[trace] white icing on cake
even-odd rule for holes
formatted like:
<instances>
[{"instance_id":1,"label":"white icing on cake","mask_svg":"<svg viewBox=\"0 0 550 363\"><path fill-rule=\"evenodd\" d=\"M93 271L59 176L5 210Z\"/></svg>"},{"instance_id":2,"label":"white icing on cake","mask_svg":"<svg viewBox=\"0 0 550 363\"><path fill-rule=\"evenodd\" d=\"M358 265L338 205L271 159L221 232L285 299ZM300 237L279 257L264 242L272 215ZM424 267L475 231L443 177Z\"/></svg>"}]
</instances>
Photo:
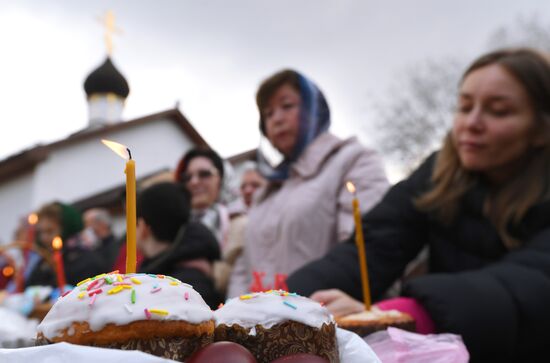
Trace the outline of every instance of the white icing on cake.
<instances>
[{"instance_id":1,"label":"white icing on cake","mask_svg":"<svg viewBox=\"0 0 550 363\"><path fill-rule=\"evenodd\" d=\"M348 315L338 318L338 322L357 321L375 321L384 318L397 318L402 316L403 314L397 310L380 310L377 306L372 306L370 310L366 310L359 313L352 314Z\"/></svg>"},{"instance_id":2,"label":"white icing on cake","mask_svg":"<svg viewBox=\"0 0 550 363\"><path fill-rule=\"evenodd\" d=\"M108 324L124 325L137 321L150 319L159 320L181 320L191 323L198 324L213 319L213 313L200 295L191 286L171 277L160 275L134 274L103 274L82 283L56 302L37 329L48 339L52 339L76 322L88 322L92 331L98 331ZM101 288L101 292L91 296L89 294ZM132 303L132 291L135 291L135 299Z\"/></svg>"},{"instance_id":3,"label":"white icing on cake","mask_svg":"<svg viewBox=\"0 0 550 363\"><path fill-rule=\"evenodd\" d=\"M329 311L319 303L308 298L279 290L257 293L253 293L228 300L225 305L214 312L217 325L224 324L228 326L236 324L245 328L252 328L258 325L269 328L276 324L288 321L295 321L316 328L321 328L323 324L329 324L334 322L333 318Z\"/></svg>"}]
</instances>

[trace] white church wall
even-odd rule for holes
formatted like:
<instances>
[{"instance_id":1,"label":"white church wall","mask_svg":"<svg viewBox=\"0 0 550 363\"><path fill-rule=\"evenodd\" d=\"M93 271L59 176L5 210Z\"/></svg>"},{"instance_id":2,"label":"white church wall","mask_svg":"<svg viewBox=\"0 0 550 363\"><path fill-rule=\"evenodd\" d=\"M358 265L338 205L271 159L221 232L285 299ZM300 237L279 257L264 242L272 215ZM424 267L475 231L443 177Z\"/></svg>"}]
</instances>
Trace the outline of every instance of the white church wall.
<instances>
[{"instance_id":1,"label":"white church wall","mask_svg":"<svg viewBox=\"0 0 550 363\"><path fill-rule=\"evenodd\" d=\"M32 173L27 173L4 183L0 189L0 244L12 242L14 232L18 224L20 218L26 217L31 211L31 205L33 192L32 189Z\"/></svg>"},{"instance_id":2,"label":"white church wall","mask_svg":"<svg viewBox=\"0 0 550 363\"><path fill-rule=\"evenodd\" d=\"M37 207L49 202L56 200L71 202L94 195L124 183L125 179L124 169L125 161L107 148L100 141L98 137L67 145L50 153L48 159L37 167L36 178L36 194L33 200L33 206ZM159 120L102 135L102 137L127 145L131 150L132 156L136 161L136 176L139 178L164 168L174 168L181 155L193 145L188 136L170 120Z\"/></svg>"}]
</instances>

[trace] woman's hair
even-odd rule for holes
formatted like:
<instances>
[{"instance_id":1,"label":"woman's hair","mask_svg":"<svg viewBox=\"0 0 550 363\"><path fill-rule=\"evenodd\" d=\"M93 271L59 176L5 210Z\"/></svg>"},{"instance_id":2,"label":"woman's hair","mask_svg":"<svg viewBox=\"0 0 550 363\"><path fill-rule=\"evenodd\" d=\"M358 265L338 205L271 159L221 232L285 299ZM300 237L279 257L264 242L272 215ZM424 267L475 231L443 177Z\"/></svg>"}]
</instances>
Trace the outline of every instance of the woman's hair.
<instances>
[{"instance_id":1,"label":"woman's hair","mask_svg":"<svg viewBox=\"0 0 550 363\"><path fill-rule=\"evenodd\" d=\"M485 202L484 212L494 225L507 248L511 249L519 246L521 242L510 235L508 227L521 221L530 207L542 199L548 198L550 179L550 65L546 57L533 50L523 48L519 49L507 49L495 51L482 56L472 63L462 76L461 83L473 71L494 64L504 67L524 88L527 93L534 112L535 129L533 133L544 137L540 146L533 146L526 158L526 162L521 172L491 193ZM438 154L432 175L433 187L414 201L416 206L422 210L435 212L443 222L450 223L457 214L461 198L478 180L479 173L467 171L462 166L450 132L445 139L442 148Z\"/></svg>"},{"instance_id":2,"label":"woman's hair","mask_svg":"<svg viewBox=\"0 0 550 363\"><path fill-rule=\"evenodd\" d=\"M258 90L256 96L256 101L260 117L260 131L265 135L266 133L263 115L263 111L267 106L270 99L273 95L282 85L287 84L294 88L298 92L300 92L300 85L299 74L295 71L287 69L276 73L263 81Z\"/></svg>"},{"instance_id":3,"label":"woman's hair","mask_svg":"<svg viewBox=\"0 0 550 363\"><path fill-rule=\"evenodd\" d=\"M61 208L60 204L56 203L51 203L45 205L41 207L37 214L39 220L45 218L50 219L54 221L59 225L61 230L62 224L62 215Z\"/></svg>"},{"instance_id":4,"label":"woman's hair","mask_svg":"<svg viewBox=\"0 0 550 363\"><path fill-rule=\"evenodd\" d=\"M175 174L175 178L178 183L183 183L183 176L187 171L189 164L191 160L197 157L204 157L210 160L215 168L217 169L221 181L223 181L224 173L224 167L222 158L217 154L214 150L206 148L194 148L185 153L179 162Z\"/></svg>"},{"instance_id":5,"label":"woman's hair","mask_svg":"<svg viewBox=\"0 0 550 363\"><path fill-rule=\"evenodd\" d=\"M43 218L51 219L57 223L61 231L61 237L65 240L79 232L83 229L83 225L82 216L80 212L70 205L59 202L52 202L41 207L41 208L37 213L39 220Z\"/></svg>"}]
</instances>

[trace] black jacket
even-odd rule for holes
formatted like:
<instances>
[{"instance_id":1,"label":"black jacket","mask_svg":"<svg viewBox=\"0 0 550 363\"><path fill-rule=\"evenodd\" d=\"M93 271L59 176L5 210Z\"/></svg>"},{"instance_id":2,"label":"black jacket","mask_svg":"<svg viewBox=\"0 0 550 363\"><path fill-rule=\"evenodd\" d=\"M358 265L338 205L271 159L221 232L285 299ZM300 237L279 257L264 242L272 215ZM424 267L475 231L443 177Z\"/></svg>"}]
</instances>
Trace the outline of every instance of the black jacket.
<instances>
[{"instance_id":1,"label":"black jacket","mask_svg":"<svg viewBox=\"0 0 550 363\"><path fill-rule=\"evenodd\" d=\"M509 252L504 246L495 229L483 213L483 202L489 189L480 182L464 196L458 215L451 225L444 225L433 216L415 209L412 200L430 187L430 181L435 155L433 155L408 178L392 187L380 203L362 218L371 291L374 300L379 299L388 287L401 276L406 265L427 243L430 253L430 273L407 282L403 287L403 295L415 298L427 309L439 332L452 332L462 336L470 352L472 362L533 362L537 356L547 356L546 347L550 341L550 201L541 202L530 209L522 221L509 231L525 243L521 248ZM358 299L362 297L356 247L353 236L348 241L335 247L323 258L310 264L295 272L288 280L289 289L305 295L321 289L338 288Z\"/></svg>"},{"instance_id":2,"label":"black jacket","mask_svg":"<svg viewBox=\"0 0 550 363\"><path fill-rule=\"evenodd\" d=\"M102 239L99 246L94 250L101 258L108 270L110 271L114 270L115 261L118 255L121 245L121 239L117 239L114 235L110 234L110 235ZM124 237L124 242L126 239Z\"/></svg>"},{"instance_id":3,"label":"black jacket","mask_svg":"<svg viewBox=\"0 0 550 363\"><path fill-rule=\"evenodd\" d=\"M111 266L107 264L98 253L78 247L64 248L63 249L63 258L64 270L67 284L74 285L87 278L110 271ZM57 287L57 281L55 267L50 266L45 260L41 259L33 269L25 283L26 286L39 285L45 285Z\"/></svg>"},{"instance_id":4,"label":"black jacket","mask_svg":"<svg viewBox=\"0 0 550 363\"><path fill-rule=\"evenodd\" d=\"M190 260L204 258L211 262L220 259L220 249L216 237L203 225L199 223L191 222L185 226L183 232L168 249L153 258L145 259L140 266L140 272L155 274L162 274L171 276L191 285L198 292L199 292L207 304L212 308L217 308L222 299L216 291L212 277L200 270L195 268L183 266L183 263Z\"/></svg>"}]
</instances>

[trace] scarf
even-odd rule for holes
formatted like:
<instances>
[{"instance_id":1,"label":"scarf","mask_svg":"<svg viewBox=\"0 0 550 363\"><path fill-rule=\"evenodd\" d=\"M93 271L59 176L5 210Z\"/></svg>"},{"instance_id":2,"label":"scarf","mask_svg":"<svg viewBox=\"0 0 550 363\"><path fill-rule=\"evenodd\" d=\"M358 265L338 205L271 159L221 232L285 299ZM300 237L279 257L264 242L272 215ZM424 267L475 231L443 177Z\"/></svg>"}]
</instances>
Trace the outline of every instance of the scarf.
<instances>
[{"instance_id":1,"label":"scarf","mask_svg":"<svg viewBox=\"0 0 550 363\"><path fill-rule=\"evenodd\" d=\"M292 163L296 161L309 144L319 135L328 130L330 123L330 112L325 97L315 84L310 80L298 72L300 87L301 104L299 118L299 128L297 140L291 155L284 158L280 165L273 167L259 149L257 155L259 172L270 181L284 181L289 177L289 173Z\"/></svg>"}]
</instances>

